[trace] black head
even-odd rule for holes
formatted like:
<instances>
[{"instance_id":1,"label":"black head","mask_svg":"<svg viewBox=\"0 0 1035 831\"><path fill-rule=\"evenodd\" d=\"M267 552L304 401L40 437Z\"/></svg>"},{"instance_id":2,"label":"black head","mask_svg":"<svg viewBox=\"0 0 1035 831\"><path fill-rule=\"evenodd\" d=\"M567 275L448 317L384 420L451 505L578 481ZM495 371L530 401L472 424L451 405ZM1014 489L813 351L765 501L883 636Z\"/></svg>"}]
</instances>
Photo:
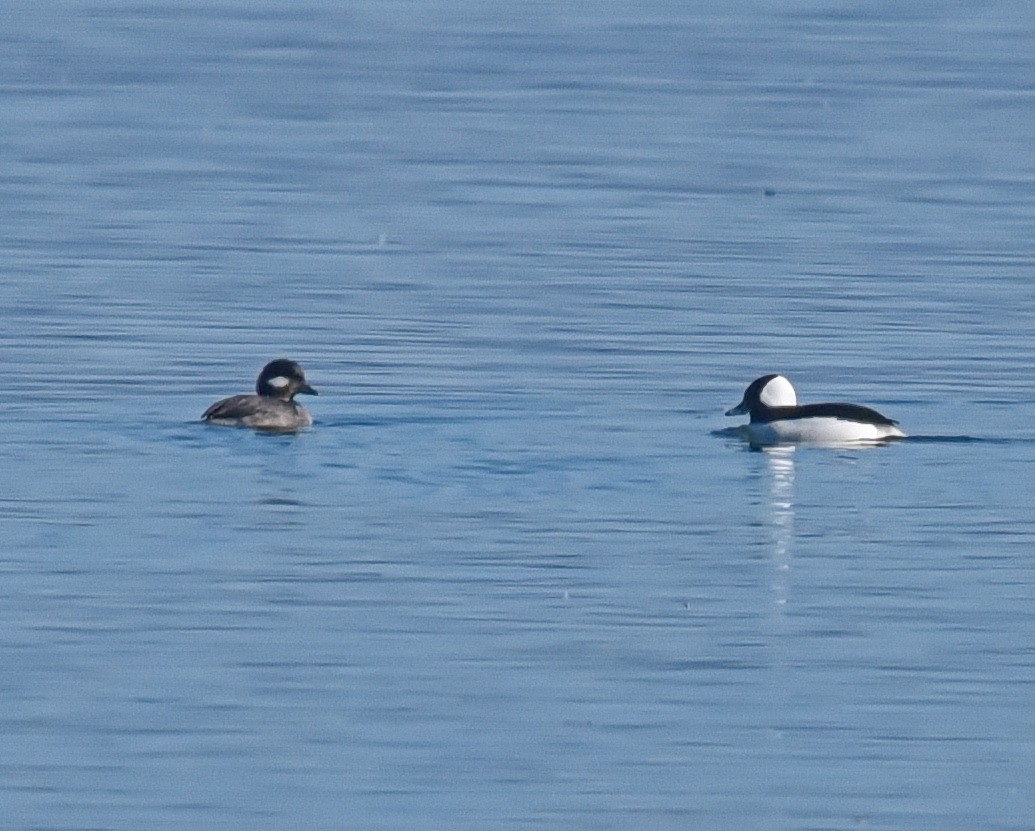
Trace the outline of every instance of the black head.
<instances>
[{"instance_id":1,"label":"black head","mask_svg":"<svg viewBox=\"0 0 1035 831\"><path fill-rule=\"evenodd\" d=\"M761 415L770 408L796 406L796 397L793 387L784 376L776 374L770 374L761 377L752 382L746 390L740 403L726 412L726 416L749 414L754 418Z\"/></svg>"},{"instance_id":2,"label":"black head","mask_svg":"<svg viewBox=\"0 0 1035 831\"><path fill-rule=\"evenodd\" d=\"M288 401L298 394L306 394L317 395L317 391L309 385L299 364L287 359L277 359L267 364L261 372L257 380L256 389L257 395Z\"/></svg>"}]
</instances>

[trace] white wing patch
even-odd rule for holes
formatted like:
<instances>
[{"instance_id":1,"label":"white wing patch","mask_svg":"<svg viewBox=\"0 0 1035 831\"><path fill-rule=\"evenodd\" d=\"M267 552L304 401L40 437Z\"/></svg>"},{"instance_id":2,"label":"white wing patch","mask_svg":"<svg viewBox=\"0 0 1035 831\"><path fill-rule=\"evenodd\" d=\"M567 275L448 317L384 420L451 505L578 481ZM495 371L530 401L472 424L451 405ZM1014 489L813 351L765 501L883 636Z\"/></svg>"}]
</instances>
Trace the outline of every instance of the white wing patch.
<instances>
[{"instance_id":1,"label":"white wing patch","mask_svg":"<svg viewBox=\"0 0 1035 831\"><path fill-rule=\"evenodd\" d=\"M275 376L267 381L267 384L272 387L278 389L282 389L286 387L290 384L290 380L283 376Z\"/></svg>"}]
</instances>

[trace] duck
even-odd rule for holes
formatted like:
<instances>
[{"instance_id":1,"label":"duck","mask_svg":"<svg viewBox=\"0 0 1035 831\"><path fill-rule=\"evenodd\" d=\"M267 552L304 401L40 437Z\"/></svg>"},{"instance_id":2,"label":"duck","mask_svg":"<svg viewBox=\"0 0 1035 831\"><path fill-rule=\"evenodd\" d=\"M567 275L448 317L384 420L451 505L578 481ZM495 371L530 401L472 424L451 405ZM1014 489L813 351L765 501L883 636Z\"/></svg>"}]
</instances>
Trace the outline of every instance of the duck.
<instances>
[{"instance_id":1,"label":"duck","mask_svg":"<svg viewBox=\"0 0 1035 831\"><path fill-rule=\"evenodd\" d=\"M312 425L314 420L308 410L293 400L297 394L318 395L317 391L307 381L303 370L299 364L290 359L280 358L269 362L263 367L256 381L256 394L235 395L221 400L210 406L201 417L204 422L216 425L247 427L262 431L293 432Z\"/></svg>"},{"instance_id":2,"label":"duck","mask_svg":"<svg viewBox=\"0 0 1035 831\"><path fill-rule=\"evenodd\" d=\"M848 403L822 403L799 405L794 387L785 376L777 374L769 374L756 379L747 388L740 403L726 412L725 416L750 415L750 422L742 428L753 445L795 444L802 443L838 445L883 443L907 437L895 421L866 406Z\"/></svg>"}]
</instances>

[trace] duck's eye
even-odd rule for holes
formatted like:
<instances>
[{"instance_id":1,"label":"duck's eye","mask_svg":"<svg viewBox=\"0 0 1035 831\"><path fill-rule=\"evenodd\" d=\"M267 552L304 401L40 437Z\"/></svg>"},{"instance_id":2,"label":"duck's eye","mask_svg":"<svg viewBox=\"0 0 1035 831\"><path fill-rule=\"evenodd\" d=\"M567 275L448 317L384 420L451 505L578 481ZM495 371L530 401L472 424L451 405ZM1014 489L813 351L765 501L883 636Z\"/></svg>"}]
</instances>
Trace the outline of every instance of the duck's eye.
<instances>
[{"instance_id":1,"label":"duck's eye","mask_svg":"<svg viewBox=\"0 0 1035 831\"><path fill-rule=\"evenodd\" d=\"M289 379L283 376L277 376L268 380L267 384L272 387L278 389L282 389L288 386L290 383Z\"/></svg>"}]
</instances>

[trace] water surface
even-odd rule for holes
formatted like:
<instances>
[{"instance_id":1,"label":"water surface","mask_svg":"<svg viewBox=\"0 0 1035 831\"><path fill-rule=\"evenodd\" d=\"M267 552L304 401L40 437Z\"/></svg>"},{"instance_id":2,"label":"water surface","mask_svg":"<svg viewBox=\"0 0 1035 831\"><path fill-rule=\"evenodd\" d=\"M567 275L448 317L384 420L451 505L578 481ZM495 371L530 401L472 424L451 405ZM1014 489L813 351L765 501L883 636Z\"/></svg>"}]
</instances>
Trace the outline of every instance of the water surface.
<instances>
[{"instance_id":1,"label":"water surface","mask_svg":"<svg viewBox=\"0 0 1035 831\"><path fill-rule=\"evenodd\" d=\"M13 829L288 828L1027 829L1033 812L1033 685L1033 294L1032 13L1026 3L841 11L821 3L735 3L715 12L659 1L625 12L589 1L504 7L468 2L251 5L22 3L9 14L0 51L0 197L5 429L0 448L0 691L0 826ZM793 378L802 400L858 400L900 420L912 439L879 449L756 452L722 430L737 422L721 417L755 376L778 370ZM197 423L214 399L249 389L264 362L284 354L301 362L317 389L314 429L297 436L265 436Z\"/></svg>"}]
</instances>

